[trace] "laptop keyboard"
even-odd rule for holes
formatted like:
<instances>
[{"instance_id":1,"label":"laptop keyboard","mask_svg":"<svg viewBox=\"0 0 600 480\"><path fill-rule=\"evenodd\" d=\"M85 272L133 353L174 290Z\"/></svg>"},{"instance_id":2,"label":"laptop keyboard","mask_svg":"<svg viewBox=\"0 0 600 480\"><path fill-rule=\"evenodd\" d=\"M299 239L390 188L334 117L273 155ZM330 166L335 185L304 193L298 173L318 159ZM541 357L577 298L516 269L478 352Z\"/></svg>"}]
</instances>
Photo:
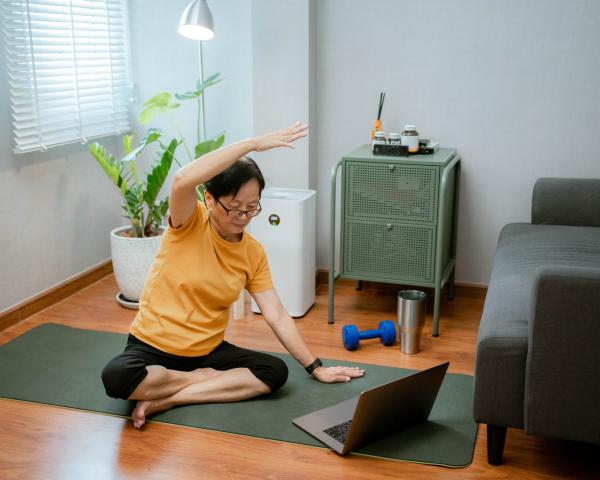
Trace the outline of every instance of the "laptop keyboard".
<instances>
[{"instance_id":1,"label":"laptop keyboard","mask_svg":"<svg viewBox=\"0 0 600 480\"><path fill-rule=\"evenodd\" d=\"M340 424L329 428L325 430L324 429L324 433L335 439L340 443L344 443L348 431L349 431L352 421L353 420L348 421Z\"/></svg>"}]
</instances>

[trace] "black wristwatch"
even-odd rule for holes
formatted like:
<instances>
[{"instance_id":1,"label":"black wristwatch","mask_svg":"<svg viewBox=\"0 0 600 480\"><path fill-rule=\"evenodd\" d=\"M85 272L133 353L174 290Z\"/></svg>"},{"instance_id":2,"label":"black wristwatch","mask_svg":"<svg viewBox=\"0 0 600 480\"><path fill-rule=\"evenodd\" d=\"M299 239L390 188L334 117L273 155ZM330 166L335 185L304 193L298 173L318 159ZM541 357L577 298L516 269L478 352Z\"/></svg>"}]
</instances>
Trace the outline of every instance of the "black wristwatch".
<instances>
[{"instance_id":1,"label":"black wristwatch","mask_svg":"<svg viewBox=\"0 0 600 480\"><path fill-rule=\"evenodd\" d=\"M323 365L323 362L318 358L316 358L311 364L305 367L306 372L310 375L312 375L313 371L317 368Z\"/></svg>"}]
</instances>

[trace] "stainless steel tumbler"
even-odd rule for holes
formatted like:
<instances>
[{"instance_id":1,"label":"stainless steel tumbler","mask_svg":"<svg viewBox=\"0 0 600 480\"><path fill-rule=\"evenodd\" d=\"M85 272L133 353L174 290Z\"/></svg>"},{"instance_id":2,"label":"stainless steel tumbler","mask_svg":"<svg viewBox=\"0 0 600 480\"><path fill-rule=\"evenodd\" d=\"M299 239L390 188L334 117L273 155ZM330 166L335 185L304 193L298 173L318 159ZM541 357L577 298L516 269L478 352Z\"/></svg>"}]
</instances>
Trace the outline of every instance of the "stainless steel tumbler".
<instances>
[{"instance_id":1,"label":"stainless steel tumbler","mask_svg":"<svg viewBox=\"0 0 600 480\"><path fill-rule=\"evenodd\" d=\"M416 290L403 290L398 292L397 319L400 335L400 348L403 353L410 354L416 354L419 350L420 340L425 321L426 305L426 293Z\"/></svg>"}]
</instances>

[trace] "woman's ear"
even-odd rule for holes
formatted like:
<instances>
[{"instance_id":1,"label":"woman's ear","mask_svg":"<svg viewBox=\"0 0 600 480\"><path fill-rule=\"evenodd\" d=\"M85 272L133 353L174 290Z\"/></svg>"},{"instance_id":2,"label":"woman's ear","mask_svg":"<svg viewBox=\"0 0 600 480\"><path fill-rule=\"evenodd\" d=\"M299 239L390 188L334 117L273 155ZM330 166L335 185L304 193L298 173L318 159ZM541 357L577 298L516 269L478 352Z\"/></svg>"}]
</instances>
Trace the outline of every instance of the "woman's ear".
<instances>
[{"instance_id":1,"label":"woman's ear","mask_svg":"<svg viewBox=\"0 0 600 480\"><path fill-rule=\"evenodd\" d=\"M211 207L214 203L214 198L209 192L205 190L204 194L205 200L205 204L207 207Z\"/></svg>"}]
</instances>

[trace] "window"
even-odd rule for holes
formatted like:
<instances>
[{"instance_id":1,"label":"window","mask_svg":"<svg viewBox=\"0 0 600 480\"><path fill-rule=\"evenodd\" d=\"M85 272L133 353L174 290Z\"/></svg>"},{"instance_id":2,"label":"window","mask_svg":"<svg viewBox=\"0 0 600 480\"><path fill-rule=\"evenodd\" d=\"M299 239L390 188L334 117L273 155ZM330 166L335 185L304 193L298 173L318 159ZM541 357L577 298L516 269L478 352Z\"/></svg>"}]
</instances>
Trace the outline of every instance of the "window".
<instances>
[{"instance_id":1,"label":"window","mask_svg":"<svg viewBox=\"0 0 600 480\"><path fill-rule=\"evenodd\" d=\"M128 107L131 91L131 78L126 0L1 0L3 25L14 131L14 153L35 151L78 141L84 143L93 138L129 131Z\"/></svg>"}]
</instances>

